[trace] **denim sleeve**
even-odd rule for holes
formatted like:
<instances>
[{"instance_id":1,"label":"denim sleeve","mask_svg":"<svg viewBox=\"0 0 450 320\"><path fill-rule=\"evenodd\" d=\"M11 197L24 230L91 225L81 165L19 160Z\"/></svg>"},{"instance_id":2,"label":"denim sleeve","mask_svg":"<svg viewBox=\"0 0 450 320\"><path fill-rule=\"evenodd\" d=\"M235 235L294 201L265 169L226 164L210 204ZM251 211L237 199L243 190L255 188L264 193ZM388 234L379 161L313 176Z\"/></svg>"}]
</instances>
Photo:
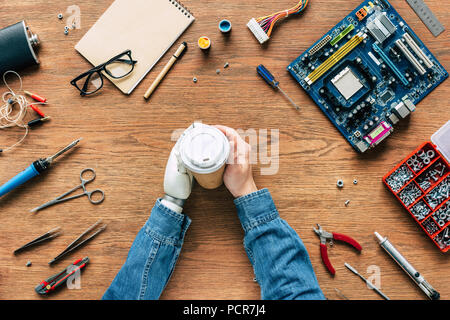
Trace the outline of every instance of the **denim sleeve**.
<instances>
[{"instance_id":1,"label":"denim sleeve","mask_svg":"<svg viewBox=\"0 0 450 320\"><path fill-rule=\"evenodd\" d=\"M242 226L245 232L244 246L255 273L256 280L261 288L261 298L265 300L286 300L303 299L314 300L325 299L320 288L314 272L305 246L295 231L280 217L270 194L266 188L234 200Z\"/></svg>"},{"instance_id":2,"label":"denim sleeve","mask_svg":"<svg viewBox=\"0 0 450 320\"><path fill-rule=\"evenodd\" d=\"M187 216L173 211L162 205L160 200L157 200L149 218L136 237L129 251L128 256L126 261L101 299L108 300L116 299L119 300L149 300L158 299L169 280L179 256L184 239L185 232L189 226L191 221Z\"/></svg>"}]
</instances>

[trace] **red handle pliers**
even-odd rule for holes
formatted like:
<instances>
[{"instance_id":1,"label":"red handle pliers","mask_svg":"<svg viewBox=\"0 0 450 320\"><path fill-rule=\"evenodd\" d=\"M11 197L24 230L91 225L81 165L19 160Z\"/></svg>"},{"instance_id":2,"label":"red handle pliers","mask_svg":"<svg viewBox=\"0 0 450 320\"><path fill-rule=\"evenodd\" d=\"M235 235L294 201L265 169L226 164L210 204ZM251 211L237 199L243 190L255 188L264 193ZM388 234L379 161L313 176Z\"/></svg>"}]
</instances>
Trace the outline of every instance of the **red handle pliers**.
<instances>
[{"instance_id":1,"label":"red handle pliers","mask_svg":"<svg viewBox=\"0 0 450 320\"><path fill-rule=\"evenodd\" d=\"M345 242L352 246L360 252L362 249L361 245L357 241L350 237L346 235L337 233L331 233L324 231L318 223L317 225L319 229L314 229L315 233L320 237L320 247L321 257L323 262L331 274L333 275L335 274L335 270L330 261L328 257L327 248L327 240L330 240L330 244L333 245L333 240L337 240Z\"/></svg>"}]
</instances>

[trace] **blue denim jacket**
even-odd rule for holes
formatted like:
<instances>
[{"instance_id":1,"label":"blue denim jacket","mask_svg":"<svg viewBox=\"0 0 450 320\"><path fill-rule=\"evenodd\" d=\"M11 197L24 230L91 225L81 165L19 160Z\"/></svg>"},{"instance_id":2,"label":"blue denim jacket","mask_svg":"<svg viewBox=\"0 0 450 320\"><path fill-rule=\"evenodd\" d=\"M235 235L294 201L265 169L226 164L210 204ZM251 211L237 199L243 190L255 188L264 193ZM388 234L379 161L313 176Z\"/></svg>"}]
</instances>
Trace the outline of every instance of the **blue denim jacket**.
<instances>
[{"instance_id":1,"label":"blue denim jacket","mask_svg":"<svg viewBox=\"0 0 450 320\"><path fill-rule=\"evenodd\" d=\"M234 200L241 224L245 232L244 245L249 259L253 267L256 279L260 286L262 299L325 299L319 286L306 249L298 235L285 221L280 218L268 189L263 189ZM183 244L185 233L192 221L185 215L174 212L166 207L158 200L155 205L148 220L137 236L130 250L126 261L105 293L102 299L158 299L168 282L173 271Z\"/></svg>"}]
</instances>

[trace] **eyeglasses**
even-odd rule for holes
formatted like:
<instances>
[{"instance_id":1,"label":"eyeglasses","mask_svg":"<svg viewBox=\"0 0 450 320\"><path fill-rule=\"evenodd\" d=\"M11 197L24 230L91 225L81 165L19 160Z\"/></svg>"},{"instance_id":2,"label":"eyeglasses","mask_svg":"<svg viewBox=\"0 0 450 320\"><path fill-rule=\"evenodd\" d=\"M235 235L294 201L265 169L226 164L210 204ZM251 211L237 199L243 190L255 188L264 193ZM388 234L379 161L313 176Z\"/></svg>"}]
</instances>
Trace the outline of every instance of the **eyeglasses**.
<instances>
[{"instance_id":1,"label":"eyeglasses","mask_svg":"<svg viewBox=\"0 0 450 320\"><path fill-rule=\"evenodd\" d=\"M106 62L98 66L97 66L73 79L70 83L80 91L80 95L83 96L89 95L95 93L103 87L103 77L102 72L104 72L111 77L115 79L119 79L127 76L132 72L137 61L132 59L131 50L127 50L112 58Z\"/></svg>"}]
</instances>

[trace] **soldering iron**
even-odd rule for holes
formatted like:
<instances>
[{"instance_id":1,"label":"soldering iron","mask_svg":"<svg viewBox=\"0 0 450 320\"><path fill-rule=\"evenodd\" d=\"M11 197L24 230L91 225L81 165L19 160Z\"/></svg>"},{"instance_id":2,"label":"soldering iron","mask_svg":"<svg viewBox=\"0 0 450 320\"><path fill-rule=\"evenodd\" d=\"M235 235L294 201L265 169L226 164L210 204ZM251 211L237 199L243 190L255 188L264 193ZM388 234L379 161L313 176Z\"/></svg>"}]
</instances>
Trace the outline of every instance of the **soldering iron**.
<instances>
[{"instance_id":1,"label":"soldering iron","mask_svg":"<svg viewBox=\"0 0 450 320\"><path fill-rule=\"evenodd\" d=\"M81 140L81 138L74 141L70 144L53 155L49 157L40 159L35 161L25 170L18 174L6 183L0 187L0 197L8 193L14 189L40 174L49 169L54 160L64 153L71 149L78 144Z\"/></svg>"}]
</instances>

